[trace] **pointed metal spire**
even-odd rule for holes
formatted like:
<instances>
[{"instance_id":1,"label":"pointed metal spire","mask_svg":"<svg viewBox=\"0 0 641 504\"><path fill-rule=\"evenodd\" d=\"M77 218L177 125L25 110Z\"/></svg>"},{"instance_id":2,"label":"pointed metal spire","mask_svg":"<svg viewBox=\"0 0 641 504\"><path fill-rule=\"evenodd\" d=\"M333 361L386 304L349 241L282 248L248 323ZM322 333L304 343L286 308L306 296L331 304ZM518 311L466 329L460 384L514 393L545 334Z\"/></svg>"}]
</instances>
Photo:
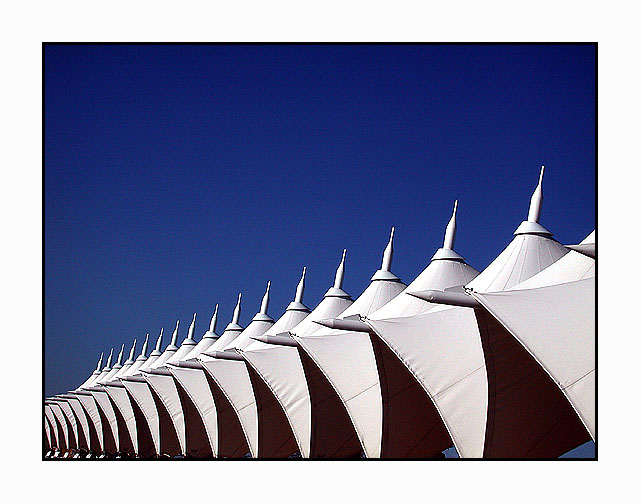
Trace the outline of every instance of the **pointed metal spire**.
<instances>
[{"instance_id":1,"label":"pointed metal spire","mask_svg":"<svg viewBox=\"0 0 641 504\"><path fill-rule=\"evenodd\" d=\"M266 290L264 295L262 299L260 311L259 313L266 314L267 314L268 307L269 301L269 295L271 283L271 281L268 281Z\"/></svg>"},{"instance_id":2,"label":"pointed metal spire","mask_svg":"<svg viewBox=\"0 0 641 504\"><path fill-rule=\"evenodd\" d=\"M172 337L170 342L169 347L175 347L177 339L179 326L179 320L177 320L175 328L172 334Z\"/></svg>"},{"instance_id":3,"label":"pointed metal spire","mask_svg":"<svg viewBox=\"0 0 641 504\"><path fill-rule=\"evenodd\" d=\"M338 289L342 289L343 282L344 276L344 265L346 253L346 249L344 249L343 252L341 261L336 271L334 284L333 287Z\"/></svg>"},{"instance_id":4,"label":"pointed metal spire","mask_svg":"<svg viewBox=\"0 0 641 504\"><path fill-rule=\"evenodd\" d=\"M325 294L325 297L333 297L350 298L349 294L342 290L342 286L344 277L345 267L345 261L346 253L347 249L344 249L341 260L336 271L335 278L333 286L329 288Z\"/></svg>"},{"instance_id":5,"label":"pointed metal spire","mask_svg":"<svg viewBox=\"0 0 641 504\"><path fill-rule=\"evenodd\" d=\"M232 322L230 323L238 325L240 315L241 305L241 301L242 293L239 293L237 303L234 310L232 320Z\"/></svg>"},{"instance_id":6,"label":"pointed metal spire","mask_svg":"<svg viewBox=\"0 0 641 504\"><path fill-rule=\"evenodd\" d=\"M392 226L389 240L383 254L383 258L381 268L382 271L390 271L393 255L393 239L395 228Z\"/></svg>"},{"instance_id":7,"label":"pointed metal spire","mask_svg":"<svg viewBox=\"0 0 641 504\"><path fill-rule=\"evenodd\" d=\"M553 234L539 223L543 199L542 190L542 180L544 172L544 165L541 169L538 183L531 197L527 221L523 221L519 226L514 233L515 235L524 234L535 234L545 236L550 236Z\"/></svg>"},{"instance_id":8,"label":"pointed metal spire","mask_svg":"<svg viewBox=\"0 0 641 504\"><path fill-rule=\"evenodd\" d=\"M194 313L193 318L188 330L188 334L186 340L192 340L193 342L194 331L195 329L196 313Z\"/></svg>"},{"instance_id":9,"label":"pointed metal spire","mask_svg":"<svg viewBox=\"0 0 641 504\"><path fill-rule=\"evenodd\" d=\"M456 215L458 203L458 200L455 200L453 212L450 220L446 228L444 240L443 245L443 249L452 250L454 249L454 245L456 234Z\"/></svg>"},{"instance_id":10,"label":"pointed metal spire","mask_svg":"<svg viewBox=\"0 0 641 504\"><path fill-rule=\"evenodd\" d=\"M125 344L123 343L121 347L121 349L118 355L117 361L117 365L120 366L122 365L122 360Z\"/></svg>"},{"instance_id":11,"label":"pointed metal spire","mask_svg":"<svg viewBox=\"0 0 641 504\"><path fill-rule=\"evenodd\" d=\"M532 222L538 223L540 216L542 203L543 199L542 190L542 180L544 172L544 166L541 167L539 180L538 184L531 198L528 216L527 221Z\"/></svg>"},{"instance_id":12,"label":"pointed metal spire","mask_svg":"<svg viewBox=\"0 0 641 504\"><path fill-rule=\"evenodd\" d=\"M157 341L155 347L155 351L160 352L164 330L164 326L162 329L161 327L160 333L157 339Z\"/></svg>"},{"instance_id":13,"label":"pointed metal spire","mask_svg":"<svg viewBox=\"0 0 641 504\"><path fill-rule=\"evenodd\" d=\"M134 338L132 346L130 351L128 360L125 362L130 364L134 362L135 348L136 348L137 340L138 339Z\"/></svg>"},{"instance_id":14,"label":"pointed metal spire","mask_svg":"<svg viewBox=\"0 0 641 504\"><path fill-rule=\"evenodd\" d=\"M104 352L101 352L101 354L98 362L97 365L96 371L100 371L101 369Z\"/></svg>"},{"instance_id":15,"label":"pointed metal spire","mask_svg":"<svg viewBox=\"0 0 641 504\"><path fill-rule=\"evenodd\" d=\"M443 244L443 247L438 249L432 258L432 260L445 259L464 261L464 259L461 255L454 251L454 246L457 228L456 219L458 204L458 200L455 200L452 215L446 227Z\"/></svg>"},{"instance_id":16,"label":"pointed metal spire","mask_svg":"<svg viewBox=\"0 0 641 504\"><path fill-rule=\"evenodd\" d=\"M298 311L309 312L309 308L302 303L305 285L306 267L303 267L302 274L296 289L296 292L294 301L290 302L286 309L287 311L292 310Z\"/></svg>"},{"instance_id":17,"label":"pointed metal spire","mask_svg":"<svg viewBox=\"0 0 641 504\"><path fill-rule=\"evenodd\" d=\"M146 357L146 355L148 347L149 333L148 334L147 332L146 337L141 350L141 356ZM162 331L161 334L162 336Z\"/></svg>"},{"instance_id":18,"label":"pointed metal spire","mask_svg":"<svg viewBox=\"0 0 641 504\"><path fill-rule=\"evenodd\" d=\"M377 270L371 279L372 281L375 280L400 281L400 279L390 271L393 255L393 237L396 228L392 227L389 240L383 254L383 258L382 262L381 269Z\"/></svg>"},{"instance_id":19,"label":"pointed metal spire","mask_svg":"<svg viewBox=\"0 0 641 504\"><path fill-rule=\"evenodd\" d=\"M303 296L304 292L305 284L306 266L303 269L301 278L297 286L295 298L295 302L302 303Z\"/></svg>"},{"instance_id":20,"label":"pointed metal spire","mask_svg":"<svg viewBox=\"0 0 641 504\"><path fill-rule=\"evenodd\" d=\"M111 363L113 355L113 347L112 347L108 356L107 362L105 368L106 369L111 369Z\"/></svg>"},{"instance_id":21,"label":"pointed metal spire","mask_svg":"<svg viewBox=\"0 0 641 504\"><path fill-rule=\"evenodd\" d=\"M216 304L215 310L210 322L209 331L213 333L215 333L216 326L217 322L218 310L219 306L220 305Z\"/></svg>"}]
</instances>

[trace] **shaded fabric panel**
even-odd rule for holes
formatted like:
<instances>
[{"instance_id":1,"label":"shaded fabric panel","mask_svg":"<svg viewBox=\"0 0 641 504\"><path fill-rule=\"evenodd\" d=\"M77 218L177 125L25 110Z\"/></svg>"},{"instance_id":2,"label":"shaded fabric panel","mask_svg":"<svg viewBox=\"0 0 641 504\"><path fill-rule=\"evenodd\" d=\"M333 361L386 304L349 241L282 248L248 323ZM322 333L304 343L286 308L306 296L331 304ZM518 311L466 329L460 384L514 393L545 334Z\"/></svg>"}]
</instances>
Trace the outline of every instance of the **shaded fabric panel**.
<instances>
[{"instance_id":1,"label":"shaded fabric panel","mask_svg":"<svg viewBox=\"0 0 641 504\"><path fill-rule=\"evenodd\" d=\"M133 396L127 391L133 411L136 424L136 430L138 441L138 457L143 458L149 458L156 455L154 444L150 429L146 419L142 411Z\"/></svg>"},{"instance_id":2,"label":"shaded fabric panel","mask_svg":"<svg viewBox=\"0 0 641 504\"><path fill-rule=\"evenodd\" d=\"M363 451L355 430L344 405L325 376L312 359L299 347L298 349L309 390L311 402L311 421L310 458L358 458Z\"/></svg>"},{"instance_id":3,"label":"shaded fabric panel","mask_svg":"<svg viewBox=\"0 0 641 504\"><path fill-rule=\"evenodd\" d=\"M70 405L69 409L71 413L74 417L78 427L77 432L78 430L77 445L79 450L89 451L89 443L85 436L84 431L81 425L80 419L74 410Z\"/></svg>"},{"instance_id":4,"label":"shaded fabric panel","mask_svg":"<svg viewBox=\"0 0 641 504\"><path fill-rule=\"evenodd\" d=\"M67 413L61 405L58 405L59 410L62 417L67 423L68 443L68 448L74 450L78 450L78 444L75 432L72 426L71 420L68 418ZM73 419L75 423L75 416Z\"/></svg>"},{"instance_id":5,"label":"shaded fabric panel","mask_svg":"<svg viewBox=\"0 0 641 504\"><path fill-rule=\"evenodd\" d=\"M63 428L58 419L54 416L55 427L57 434L58 444L59 444L58 448L62 451L66 450L68 449L63 431Z\"/></svg>"},{"instance_id":6,"label":"shaded fabric panel","mask_svg":"<svg viewBox=\"0 0 641 504\"><path fill-rule=\"evenodd\" d=\"M63 414L63 416L67 423L69 431L71 448L77 450L84 449L80 441L80 436L82 436L82 430L79 424L77 417L73 412L68 402L64 401L59 401L58 404Z\"/></svg>"},{"instance_id":7,"label":"shaded fabric panel","mask_svg":"<svg viewBox=\"0 0 641 504\"><path fill-rule=\"evenodd\" d=\"M218 457L239 458L243 457L250 452L249 446L237 415L232 406L222 391L215 382L208 372L204 372L206 378L213 396L217 411L218 431Z\"/></svg>"},{"instance_id":8,"label":"shaded fabric panel","mask_svg":"<svg viewBox=\"0 0 641 504\"><path fill-rule=\"evenodd\" d=\"M387 345L386 346L377 335L369 333L373 348L379 373L383 406L383 423L381 449L381 458L425 458L440 457L442 451L453 445L451 438L441 418L428 395L409 371Z\"/></svg>"},{"instance_id":9,"label":"shaded fabric panel","mask_svg":"<svg viewBox=\"0 0 641 504\"><path fill-rule=\"evenodd\" d=\"M95 426L88 411L82 401L78 400L78 403L83 410L88 420L89 436L89 443L90 451L96 453L100 453L100 443L97 431Z\"/></svg>"},{"instance_id":10,"label":"shaded fabric panel","mask_svg":"<svg viewBox=\"0 0 641 504\"><path fill-rule=\"evenodd\" d=\"M60 405L56 403L51 406L51 408L57 421L59 422L63 436L61 440L65 445L65 449L73 450L77 448L74 433L69 420L67 420L65 415Z\"/></svg>"},{"instance_id":11,"label":"shaded fabric panel","mask_svg":"<svg viewBox=\"0 0 641 504\"><path fill-rule=\"evenodd\" d=\"M181 403L185 423L186 445L186 455L195 458L212 458L213 455L205 427L201 417L194 403L184 389L177 380L174 379Z\"/></svg>"},{"instance_id":12,"label":"shaded fabric panel","mask_svg":"<svg viewBox=\"0 0 641 504\"><path fill-rule=\"evenodd\" d=\"M107 394L115 414L118 426L118 432L120 453L129 455L130 456L135 456L135 452L132 440L124 418L119 408L112 398Z\"/></svg>"},{"instance_id":13,"label":"shaded fabric panel","mask_svg":"<svg viewBox=\"0 0 641 504\"><path fill-rule=\"evenodd\" d=\"M159 418L160 432L160 454L172 457L180 454L180 446L177 434L171 417L160 398L151 386L147 386L155 402Z\"/></svg>"},{"instance_id":14,"label":"shaded fabric panel","mask_svg":"<svg viewBox=\"0 0 641 504\"><path fill-rule=\"evenodd\" d=\"M298 446L284 411L275 396L254 369L248 365L247 367L255 397L258 415L258 458L286 458L298 451Z\"/></svg>"},{"instance_id":15,"label":"shaded fabric panel","mask_svg":"<svg viewBox=\"0 0 641 504\"><path fill-rule=\"evenodd\" d=\"M99 404L98 404L96 400L97 409L98 413L99 413L103 432L103 436L104 452L108 454L115 454L117 450L115 439L110 426L109 421L106 416Z\"/></svg>"},{"instance_id":16,"label":"shaded fabric panel","mask_svg":"<svg viewBox=\"0 0 641 504\"><path fill-rule=\"evenodd\" d=\"M483 458L555 458L592 439L567 399L550 377L512 335L493 317L483 310L474 309L485 357L488 383L488 410Z\"/></svg>"},{"instance_id":17,"label":"shaded fabric panel","mask_svg":"<svg viewBox=\"0 0 641 504\"><path fill-rule=\"evenodd\" d=\"M54 445L54 440L53 436L52 427L46 415L47 414L43 414L44 419L43 426L43 440L45 452L53 449Z\"/></svg>"}]
</instances>

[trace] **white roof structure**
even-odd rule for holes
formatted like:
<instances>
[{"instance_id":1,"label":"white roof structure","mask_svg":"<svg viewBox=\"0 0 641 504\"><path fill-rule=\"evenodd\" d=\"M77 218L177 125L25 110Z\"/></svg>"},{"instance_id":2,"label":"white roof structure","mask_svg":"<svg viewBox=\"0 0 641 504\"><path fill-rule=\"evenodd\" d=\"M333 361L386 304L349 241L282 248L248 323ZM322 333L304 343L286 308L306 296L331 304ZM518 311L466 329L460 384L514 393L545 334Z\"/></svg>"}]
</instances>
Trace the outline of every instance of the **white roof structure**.
<instances>
[{"instance_id":1,"label":"white roof structure","mask_svg":"<svg viewBox=\"0 0 641 504\"><path fill-rule=\"evenodd\" d=\"M407 366L429 395L443 420L460 455L465 458L488 457L511 457L540 456L541 451L531 446L516 446L514 440L504 443L498 433L512 432L516 436L522 435L518 428L533 430L532 424L537 422L537 428L547 422L547 411L524 412L525 405L518 395L508 396L515 403L508 406L497 401L509 395L509 375L500 373L509 370L509 360L498 362L492 358L500 342L510 345L511 339L498 323L494 324L474 300L460 291L432 291L414 293L419 297L439 304L422 314L409 317L367 320L368 324ZM514 286L541 271L565 255L569 251L550 237L551 233L538 223L542 199L540 178L539 183L532 197L528 219L519 226L511 243L485 270L466 286L477 292L497 292ZM540 378L543 371L530 367ZM549 392L549 384L538 384ZM486 368L486 358L491 364L491 368ZM511 345L513 352L519 352Z\"/></svg>"},{"instance_id":2,"label":"white roof structure","mask_svg":"<svg viewBox=\"0 0 641 504\"><path fill-rule=\"evenodd\" d=\"M79 426L79 421L69 403L63 396L57 394L53 399L60 407L70 428L73 435L72 437L74 441L72 444L74 449L79 450L88 450L88 441L84 434L84 430Z\"/></svg>"},{"instance_id":3,"label":"white roof structure","mask_svg":"<svg viewBox=\"0 0 641 504\"><path fill-rule=\"evenodd\" d=\"M62 432L60 427L59 429L58 423L56 419L50 404L46 400L44 408L45 417L51 426L52 432L52 447L60 450L64 449L61 438L62 438Z\"/></svg>"},{"instance_id":4,"label":"white roof structure","mask_svg":"<svg viewBox=\"0 0 641 504\"><path fill-rule=\"evenodd\" d=\"M101 448L97 436L95 427L91 421L77 396L70 394L62 394L64 395L58 396L67 401L75 416L79 427L79 439L83 439L86 443L86 449L97 453L101 451Z\"/></svg>"},{"instance_id":5,"label":"white roof structure","mask_svg":"<svg viewBox=\"0 0 641 504\"><path fill-rule=\"evenodd\" d=\"M65 451L72 450L77 448L75 441L74 434L67 419L66 418L58 402L50 399L47 404L48 404L53 415L59 426L59 430L62 434L58 440L61 445L60 449Z\"/></svg>"},{"instance_id":6,"label":"white roof structure","mask_svg":"<svg viewBox=\"0 0 641 504\"><path fill-rule=\"evenodd\" d=\"M234 366L245 369L249 378L249 389L246 385L248 381L244 380L239 384L229 383L224 391L233 405L248 405L244 408L250 413L241 416L239 420L245 433L257 433L253 443L256 448L252 453L254 457L263 458L286 457L297 451L298 447L283 410L279 405L276 398L259 375L242 361L234 361ZM304 291L306 268L303 268L301 278L297 286L295 298L288 306L283 315L259 337L268 337L289 331L307 317L309 310L302 302ZM273 346L257 340L256 336L247 342L241 341L245 348L238 348L237 352L244 357L247 352L265 350ZM258 316L266 313L268 297L264 301Z\"/></svg>"},{"instance_id":7,"label":"white roof structure","mask_svg":"<svg viewBox=\"0 0 641 504\"><path fill-rule=\"evenodd\" d=\"M107 381L109 377L114 375L120 368L113 373L111 365L113 354L113 348L108 357L106 366L98 377L91 386L87 388L96 401L103 414L107 421L113 435L117 453L133 455L134 451L133 443L125 422L119 410L115 405L103 385Z\"/></svg>"},{"instance_id":8,"label":"white roof structure","mask_svg":"<svg viewBox=\"0 0 641 504\"><path fill-rule=\"evenodd\" d=\"M45 443L45 450L47 453L53 450L54 446L52 429L49 421L45 413L44 418Z\"/></svg>"},{"instance_id":9,"label":"white roof structure","mask_svg":"<svg viewBox=\"0 0 641 504\"><path fill-rule=\"evenodd\" d=\"M140 409L147 423L153 442L156 455L174 456L181 454L181 448L177 433L170 415L165 405L146 380L142 373L151 369L161 366L169 360L178 349L176 345L179 324L178 320L170 343L163 352L160 351L164 329L161 329L155 348L147 359L143 352L131 367L126 375L119 378ZM146 344L142 350L146 353Z\"/></svg>"},{"instance_id":10,"label":"white roof structure","mask_svg":"<svg viewBox=\"0 0 641 504\"><path fill-rule=\"evenodd\" d=\"M223 336L203 354L198 359L225 396L233 408L240 422L243 436L239 436L238 429L227 429L227 425L223 424L219 425L218 434L218 456L229 457L241 456L245 453L238 453L247 445L252 456L256 458L258 449L258 431L256 406L249 374L243 360L235 349L244 349L253 343L252 337L263 335L270 328L274 325L274 320L267 314L271 282L268 282L266 290L262 300L260 309L246 328L231 341L225 341ZM232 445L230 449L220 443L221 439Z\"/></svg>"},{"instance_id":11,"label":"white roof structure","mask_svg":"<svg viewBox=\"0 0 641 504\"><path fill-rule=\"evenodd\" d=\"M146 421L134 400L127 391L125 387L118 378L122 376L127 376L130 370L136 361L134 359L136 340L134 339L127 361L122 365L122 355L124 351L124 344L118 358L118 362L114 367L106 380L99 385L106 391L123 420L129 435L129 439L131 443L132 455L146 457L154 455L153 441L148 426L143 425Z\"/></svg>"},{"instance_id":12,"label":"white roof structure","mask_svg":"<svg viewBox=\"0 0 641 504\"><path fill-rule=\"evenodd\" d=\"M488 312L504 326L510 333L534 358L541 367L548 373L570 402L593 439L595 439L595 259L573 250L558 261L536 275L507 291L498 293L471 293ZM594 244L594 232L579 245Z\"/></svg>"},{"instance_id":13,"label":"white roof structure","mask_svg":"<svg viewBox=\"0 0 641 504\"><path fill-rule=\"evenodd\" d=\"M113 426L118 424L110 402L101 396L102 403L105 403L106 413L101 404L90 389L95 386L98 380L104 378L111 369L110 362L101 371L102 360L103 356L102 353L96 369L92 374L79 388L69 393L76 397L85 411L88 419L94 426L100 448L99 451L106 454L116 454L119 450L119 443L117 429L114 433Z\"/></svg>"},{"instance_id":14,"label":"white roof structure","mask_svg":"<svg viewBox=\"0 0 641 504\"><path fill-rule=\"evenodd\" d=\"M321 301L312 312L286 334L278 333L275 336L268 334L254 338L259 341L270 344L270 347L241 350L241 355L267 385L283 409L293 433L301 455L306 458L310 457L311 451L312 416L311 398L302 361L292 335L303 335L319 329L314 321L337 316L353 303L351 296L342 289L345 267L346 250L343 250L342 257L337 269L333 286L329 288Z\"/></svg>"},{"instance_id":15,"label":"white roof structure","mask_svg":"<svg viewBox=\"0 0 641 504\"><path fill-rule=\"evenodd\" d=\"M371 340L376 358L375 365L369 361L371 381L377 376L380 395L376 402L373 398L365 407L354 405L349 412L354 422L364 426L368 420L375 420L381 424L370 423L370 432L360 440L368 449L367 454L385 458L432 458L453 443L430 399L403 363L376 335L372 334ZM409 294L418 290L433 289L442 290L464 285L478 276L478 271L466 264L464 258L453 250L456 232L456 214L458 202L456 200L453 212L446 229L443 247L437 250L428 266L397 296L362 319L366 322L389 318L412 317L430 310L433 306ZM364 382L352 390L351 394L358 395L373 386L368 382ZM361 327L357 329L365 333L372 332L372 326L357 321ZM353 321L334 321L332 325L339 326L346 323L354 325ZM377 416L373 416L371 410L377 406ZM348 333L348 338L352 339L352 333Z\"/></svg>"},{"instance_id":16,"label":"white roof structure","mask_svg":"<svg viewBox=\"0 0 641 504\"><path fill-rule=\"evenodd\" d=\"M306 334L293 336L302 352L309 358L308 366L314 365L322 372L322 376L316 371L315 378L307 376L308 386L312 380L319 385L319 378L329 382L342 402L350 421L342 423L336 421L326 427L327 432L321 436L319 430L314 431L319 435L311 441L317 452L311 456L328 457L341 457L358 456L363 450L368 457L380 457L381 395L375 356L368 333L336 329L332 319L319 322L328 327L319 326L316 330ZM381 268L373 275L371 283L359 297L336 318L359 321L361 316L366 316L387 303L405 289L405 284L390 271L393 254L393 242L394 228L392 228L389 240L384 252ZM338 415L338 409L332 415ZM356 410L362 414L355 415ZM357 437L353 435L354 429Z\"/></svg>"},{"instance_id":17,"label":"white roof structure","mask_svg":"<svg viewBox=\"0 0 641 504\"><path fill-rule=\"evenodd\" d=\"M188 395L203 423L209 446L197 446L200 453L194 454L190 445L190 455L197 456L218 456L219 452L218 425L220 420L225 420L225 423L235 423L240 428L235 414L231 409L231 405L219 412L214 396L222 394L209 375L202 367L201 363L193 357L197 346L187 355L186 359L177 363L168 365L168 369L172 374L183 391ZM216 336L215 329L217 317L217 308L210 324L210 329L201 341L211 340L201 346L202 350L217 349L224 341L233 341L244 329L239 324L242 294L239 293L238 299L231 320L220 337Z\"/></svg>"},{"instance_id":18,"label":"white roof structure","mask_svg":"<svg viewBox=\"0 0 641 504\"><path fill-rule=\"evenodd\" d=\"M183 356L179 359L182 361L187 361L191 359L195 359L196 357L210 348L210 346L220 337L216 333L216 329L218 314L218 304L216 304L214 312L210 322L209 329L205 332L200 341ZM169 365L176 363L175 359L173 362L168 362Z\"/></svg>"},{"instance_id":19,"label":"white roof structure","mask_svg":"<svg viewBox=\"0 0 641 504\"><path fill-rule=\"evenodd\" d=\"M197 422L203 423L197 416L190 418L191 424L187 426L183 409L185 401L189 400L186 395L182 398L173 375L167 370L167 365L178 363L197 346L194 336L196 313L194 313L192 321L188 330L188 334L179 347L160 365L162 357L149 369L143 372L144 377L164 404L174 425L178 438L182 455L188 455L187 438L187 428L190 432L190 437L195 438L197 431L202 430L202 437L205 437L204 428Z\"/></svg>"}]
</instances>

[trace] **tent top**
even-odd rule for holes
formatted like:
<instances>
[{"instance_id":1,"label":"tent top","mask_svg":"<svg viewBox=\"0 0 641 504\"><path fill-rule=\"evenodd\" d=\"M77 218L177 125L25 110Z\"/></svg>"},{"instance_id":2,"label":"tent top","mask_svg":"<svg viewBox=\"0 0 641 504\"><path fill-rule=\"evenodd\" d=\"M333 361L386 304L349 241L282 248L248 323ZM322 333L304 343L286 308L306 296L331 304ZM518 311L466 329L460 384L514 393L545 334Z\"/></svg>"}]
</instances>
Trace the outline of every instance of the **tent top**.
<instances>
[{"instance_id":1,"label":"tent top","mask_svg":"<svg viewBox=\"0 0 641 504\"><path fill-rule=\"evenodd\" d=\"M458 200L454 203L454 210L446 228L443 247L439 248L426 268L406 287L404 291L367 317L371 319L379 319L412 316L429 310L436 306L408 294L414 292L430 289L441 290L467 284L479 274L477 270L467 264L462 256L453 250L456 236L456 216Z\"/></svg>"}]
</instances>

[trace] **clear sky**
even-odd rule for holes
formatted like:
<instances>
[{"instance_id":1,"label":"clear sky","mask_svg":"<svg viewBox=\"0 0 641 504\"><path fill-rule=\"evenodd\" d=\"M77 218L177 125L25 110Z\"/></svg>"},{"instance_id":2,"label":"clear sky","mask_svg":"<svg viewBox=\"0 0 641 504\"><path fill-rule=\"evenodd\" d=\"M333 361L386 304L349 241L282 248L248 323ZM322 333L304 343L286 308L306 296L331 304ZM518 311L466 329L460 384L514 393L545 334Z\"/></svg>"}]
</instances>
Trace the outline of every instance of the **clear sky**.
<instances>
[{"instance_id":1,"label":"clear sky","mask_svg":"<svg viewBox=\"0 0 641 504\"><path fill-rule=\"evenodd\" d=\"M480 271L508 244L517 225L524 220L541 164L546 165L542 222L563 243L579 243L595 226L595 50L593 46L428 45L310 46L49 46L45 47L45 396L75 388L93 371L100 353L138 338L138 351L147 331L153 341L164 326L166 345L176 320L181 319L179 342L184 338L193 312L197 312L197 337L206 330L215 304L220 303L219 330L229 322L238 292L243 292L241 323L246 325L259 307L267 280L273 281L269 313L276 319L292 299L303 266L309 267L304 302L313 309L331 283L343 248L348 248L344 288L356 298L377 269L392 225L396 226L393 271L407 283L423 269L442 240L454 199L459 199L457 250Z\"/></svg>"}]
</instances>

